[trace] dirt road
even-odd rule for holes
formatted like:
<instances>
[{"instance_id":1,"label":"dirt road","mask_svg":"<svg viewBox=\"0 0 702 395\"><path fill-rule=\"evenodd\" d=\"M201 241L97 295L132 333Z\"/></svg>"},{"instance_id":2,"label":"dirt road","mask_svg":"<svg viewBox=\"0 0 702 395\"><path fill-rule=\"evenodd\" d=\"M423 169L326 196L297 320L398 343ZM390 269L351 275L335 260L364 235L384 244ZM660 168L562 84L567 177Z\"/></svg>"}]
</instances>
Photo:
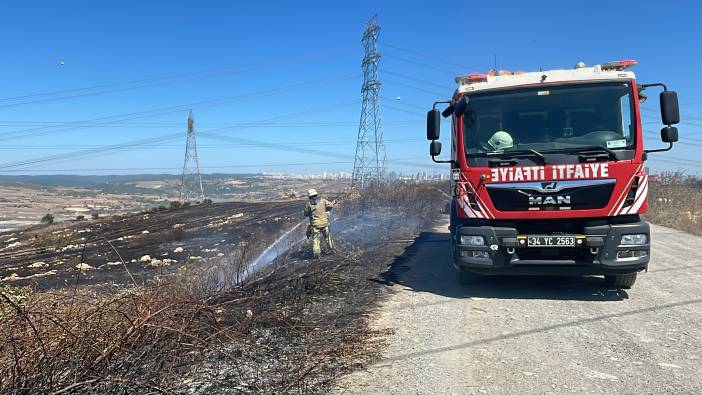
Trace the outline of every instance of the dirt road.
<instances>
[{"instance_id":1,"label":"dirt road","mask_svg":"<svg viewBox=\"0 0 702 395\"><path fill-rule=\"evenodd\" d=\"M442 225L431 232L424 232L417 241L394 265L388 276L393 291L373 317L375 328L394 328L382 360L367 369L348 376L341 383L340 393L450 394L476 393L702 393L702 258L699 251L702 246L702 238L659 226L652 226L653 252L649 272L641 274L633 289L624 291L606 287L601 278L492 278L473 285L458 285L452 268L446 226Z\"/></svg>"}]
</instances>

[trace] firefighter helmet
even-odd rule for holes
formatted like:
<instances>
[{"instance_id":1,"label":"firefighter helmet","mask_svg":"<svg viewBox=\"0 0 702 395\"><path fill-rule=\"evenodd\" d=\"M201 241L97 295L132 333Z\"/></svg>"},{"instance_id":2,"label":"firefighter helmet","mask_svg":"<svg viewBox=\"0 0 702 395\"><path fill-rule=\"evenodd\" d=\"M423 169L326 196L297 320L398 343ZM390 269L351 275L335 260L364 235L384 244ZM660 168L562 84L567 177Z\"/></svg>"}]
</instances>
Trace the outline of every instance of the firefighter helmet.
<instances>
[{"instance_id":1,"label":"firefighter helmet","mask_svg":"<svg viewBox=\"0 0 702 395\"><path fill-rule=\"evenodd\" d=\"M497 151L501 151L505 149L513 147L513 140L510 134L504 131L496 131L488 141L488 145L492 148Z\"/></svg>"}]
</instances>

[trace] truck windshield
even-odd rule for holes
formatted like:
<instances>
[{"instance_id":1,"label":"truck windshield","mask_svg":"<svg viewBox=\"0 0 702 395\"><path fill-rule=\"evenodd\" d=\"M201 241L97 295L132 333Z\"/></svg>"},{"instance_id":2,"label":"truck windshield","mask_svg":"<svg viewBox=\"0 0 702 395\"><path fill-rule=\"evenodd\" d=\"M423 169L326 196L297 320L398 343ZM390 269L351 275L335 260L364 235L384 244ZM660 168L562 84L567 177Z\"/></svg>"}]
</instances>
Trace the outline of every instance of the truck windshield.
<instances>
[{"instance_id":1,"label":"truck windshield","mask_svg":"<svg viewBox=\"0 0 702 395\"><path fill-rule=\"evenodd\" d=\"M468 156L499 155L517 151L536 150L540 153L547 152L589 150L600 147L609 151L627 149L633 149L635 129L631 96L632 91L630 83L615 83L609 82L562 86L548 86L508 91L477 93L468 96L468 107L463 116L466 152Z\"/></svg>"}]
</instances>

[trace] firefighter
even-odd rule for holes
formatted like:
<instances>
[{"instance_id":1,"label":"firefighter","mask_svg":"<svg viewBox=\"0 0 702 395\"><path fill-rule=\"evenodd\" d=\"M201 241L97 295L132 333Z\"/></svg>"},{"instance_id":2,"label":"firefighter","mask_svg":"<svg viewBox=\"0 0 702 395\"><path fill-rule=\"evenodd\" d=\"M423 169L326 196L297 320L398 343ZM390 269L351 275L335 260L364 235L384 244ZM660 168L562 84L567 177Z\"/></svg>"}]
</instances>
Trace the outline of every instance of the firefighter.
<instances>
[{"instance_id":1,"label":"firefighter","mask_svg":"<svg viewBox=\"0 0 702 395\"><path fill-rule=\"evenodd\" d=\"M333 207L333 203L323 198L319 197L316 189L310 189L308 192L309 201L304 210L304 215L310 219L310 225L308 230L312 245L312 253L314 258L318 258L321 255L320 232L330 249L334 250L334 247L330 232L330 222L328 213Z\"/></svg>"}]
</instances>

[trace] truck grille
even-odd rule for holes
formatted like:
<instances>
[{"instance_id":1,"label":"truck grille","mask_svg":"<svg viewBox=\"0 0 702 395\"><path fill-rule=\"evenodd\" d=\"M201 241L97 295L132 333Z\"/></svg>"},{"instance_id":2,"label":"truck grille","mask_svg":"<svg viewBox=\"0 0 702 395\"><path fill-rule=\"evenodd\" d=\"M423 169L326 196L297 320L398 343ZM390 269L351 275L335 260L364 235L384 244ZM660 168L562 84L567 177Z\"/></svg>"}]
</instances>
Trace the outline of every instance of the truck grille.
<instances>
[{"instance_id":1,"label":"truck grille","mask_svg":"<svg viewBox=\"0 0 702 395\"><path fill-rule=\"evenodd\" d=\"M499 183L487 185L487 191L494 206L501 211L534 211L600 209L606 206L610 199L616 182L614 179L601 179L597 180L583 180L513 183Z\"/></svg>"}]
</instances>

